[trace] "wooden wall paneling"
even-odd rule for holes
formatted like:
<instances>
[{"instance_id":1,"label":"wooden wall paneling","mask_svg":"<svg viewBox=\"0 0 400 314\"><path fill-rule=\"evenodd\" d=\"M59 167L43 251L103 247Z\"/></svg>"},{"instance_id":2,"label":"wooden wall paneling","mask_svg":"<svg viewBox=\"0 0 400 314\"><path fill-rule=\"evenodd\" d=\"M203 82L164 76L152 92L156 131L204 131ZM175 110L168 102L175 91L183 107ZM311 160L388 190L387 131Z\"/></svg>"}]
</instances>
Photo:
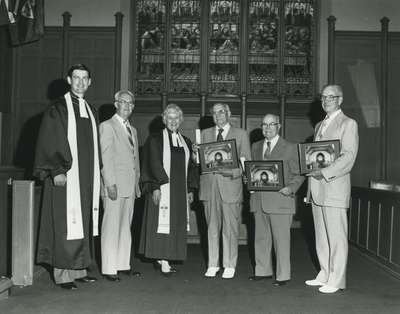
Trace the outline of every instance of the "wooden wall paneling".
<instances>
[{"instance_id":1,"label":"wooden wall paneling","mask_svg":"<svg viewBox=\"0 0 400 314\"><path fill-rule=\"evenodd\" d=\"M385 259L385 260L389 260L390 256L391 238L391 232L392 210L392 202L387 202L383 200L381 203L380 217L379 222L380 222L379 235L379 248L378 252L379 256Z\"/></svg>"},{"instance_id":2,"label":"wooden wall paneling","mask_svg":"<svg viewBox=\"0 0 400 314\"><path fill-rule=\"evenodd\" d=\"M400 90L399 86L400 76L400 33L394 33L390 32L389 57L389 62L390 66L388 70L388 112L388 133L387 142L388 140L387 155L388 162L387 166L388 172L388 180L400 183L400 147L398 138L398 134L400 134L400 110Z\"/></svg>"},{"instance_id":3,"label":"wooden wall paneling","mask_svg":"<svg viewBox=\"0 0 400 314\"><path fill-rule=\"evenodd\" d=\"M327 20L328 22L328 84L333 84L335 81L335 26L336 18L333 16L329 16Z\"/></svg>"},{"instance_id":4,"label":"wooden wall paneling","mask_svg":"<svg viewBox=\"0 0 400 314\"><path fill-rule=\"evenodd\" d=\"M65 81L60 78L62 66L62 36L61 29L57 27L46 28L44 37L39 41L18 47L18 58L16 76L15 114L16 118L13 128L15 135L15 146L14 164L20 167L27 169L27 176L31 177L31 170L33 163L35 147L41 119L41 114L51 101L55 99L65 92L66 88Z\"/></svg>"},{"instance_id":5,"label":"wooden wall paneling","mask_svg":"<svg viewBox=\"0 0 400 314\"><path fill-rule=\"evenodd\" d=\"M380 66L380 32L360 32L338 31L335 34L335 82L343 86L344 92L344 99L343 110L351 117L357 120L359 128L360 139L360 143L357 161L352 171L352 181L353 185L367 187L370 179L380 177L381 162L380 147L381 143L379 123L375 125L375 120L380 110L372 103L377 97L379 100L379 88L378 83L381 75ZM370 86L375 81L377 86Z\"/></svg>"},{"instance_id":6,"label":"wooden wall paneling","mask_svg":"<svg viewBox=\"0 0 400 314\"><path fill-rule=\"evenodd\" d=\"M359 225L358 238L357 243L362 247L367 248L368 230L368 216L369 200L363 199L360 200L359 211Z\"/></svg>"},{"instance_id":7,"label":"wooden wall paneling","mask_svg":"<svg viewBox=\"0 0 400 314\"><path fill-rule=\"evenodd\" d=\"M400 267L400 228L397 226L400 226L400 206L399 202L396 202L394 209L393 218L392 239L392 249L391 262Z\"/></svg>"},{"instance_id":8,"label":"wooden wall paneling","mask_svg":"<svg viewBox=\"0 0 400 314\"><path fill-rule=\"evenodd\" d=\"M92 83L87 93L86 97L90 103L99 108L101 105L113 103L114 89L114 69L115 29L112 27L71 27L70 32L69 44L70 48L70 65L77 63L83 63L88 66L91 71L92 79Z\"/></svg>"},{"instance_id":9,"label":"wooden wall paneling","mask_svg":"<svg viewBox=\"0 0 400 314\"><path fill-rule=\"evenodd\" d=\"M354 243L357 243L358 233L358 225L359 201L360 201L358 197L353 195L351 199L349 219L350 223L349 231L349 240Z\"/></svg>"},{"instance_id":10,"label":"wooden wall paneling","mask_svg":"<svg viewBox=\"0 0 400 314\"><path fill-rule=\"evenodd\" d=\"M397 192L380 190L358 187L352 187L352 198L350 210L350 235L349 239L352 244L370 257L373 261L392 274L400 278L400 194ZM360 205L360 209L370 202L369 218L367 222L369 226L363 226L365 219L360 219L357 208L357 200L361 200ZM357 240L361 237L356 237L355 229L359 230L364 230L368 229L368 245L366 249L362 241Z\"/></svg>"},{"instance_id":11,"label":"wooden wall paneling","mask_svg":"<svg viewBox=\"0 0 400 314\"><path fill-rule=\"evenodd\" d=\"M387 157L388 139L387 140L388 134L388 73L389 66L388 62L389 40L388 27L389 29L389 19L385 17L381 19L381 66L380 85L381 127L381 145L380 149L381 157L381 167L380 178L386 180L387 180L388 161Z\"/></svg>"},{"instance_id":12,"label":"wooden wall paneling","mask_svg":"<svg viewBox=\"0 0 400 314\"><path fill-rule=\"evenodd\" d=\"M122 27L123 15L120 11L115 14L116 25L115 30L114 52L114 92L116 92L120 89L121 83L121 60L122 38Z\"/></svg>"},{"instance_id":13,"label":"wooden wall paneling","mask_svg":"<svg viewBox=\"0 0 400 314\"><path fill-rule=\"evenodd\" d=\"M368 246L367 248L371 253L378 254L378 233L379 213L380 203L375 200L371 200L370 204L369 215L369 223Z\"/></svg>"}]
</instances>

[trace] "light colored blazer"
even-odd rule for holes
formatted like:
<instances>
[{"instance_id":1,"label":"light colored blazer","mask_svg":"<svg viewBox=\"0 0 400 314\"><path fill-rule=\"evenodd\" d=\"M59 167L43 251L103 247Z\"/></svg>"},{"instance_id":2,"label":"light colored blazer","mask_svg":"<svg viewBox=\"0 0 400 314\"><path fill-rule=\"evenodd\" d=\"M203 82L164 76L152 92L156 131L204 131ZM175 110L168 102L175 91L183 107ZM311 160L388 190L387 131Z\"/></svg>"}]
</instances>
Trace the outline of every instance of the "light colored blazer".
<instances>
[{"instance_id":1,"label":"light colored blazer","mask_svg":"<svg viewBox=\"0 0 400 314\"><path fill-rule=\"evenodd\" d=\"M103 195L107 195L107 191L106 187L116 184L118 197L139 196L139 181L140 175L139 158L137 133L135 128L131 127L133 137L134 147L133 153L128 138L128 134L123 125L118 120L115 113L113 117L101 123L99 128L101 149L103 166L101 171L102 175L102 189Z\"/></svg>"},{"instance_id":2,"label":"light colored blazer","mask_svg":"<svg viewBox=\"0 0 400 314\"><path fill-rule=\"evenodd\" d=\"M309 179L309 189L314 203L320 206L325 206L341 208L348 208L350 199L351 191L350 172L354 164L357 155L359 143L358 127L356 121L348 117L341 111L331 122L325 131L320 141L339 139L341 148L339 157L329 166L320 170L325 179L317 180L311 177ZM315 126L315 136L318 132L321 122Z\"/></svg>"},{"instance_id":3,"label":"light colored blazer","mask_svg":"<svg viewBox=\"0 0 400 314\"><path fill-rule=\"evenodd\" d=\"M221 197L224 202L233 203L239 202L243 200L242 181L242 168L233 169L233 177L226 177L219 174L202 174L200 177L200 184L199 199L207 201L211 199L211 192L214 187L218 187ZM236 128L231 125L225 140L234 139L236 140L238 158L243 157L247 160L251 159L249 136L245 130L238 128ZM216 131L215 127L204 129L201 133L201 143L216 142Z\"/></svg>"},{"instance_id":4,"label":"light colored blazer","mask_svg":"<svg viewBox=\"0 0 400 314\"><path fill-rule=\"evenodd\" d=\"M290 188L293 193L293 196L285 196L277 191L268 191L260 192L258 191L251 194L250 201L250 209L252 212L261 211L271 214L294 214L296 209L294 194L295 194L303 182L305 178L299 174L299 163L298 158L297 145L287 141L280 136L277 143L271 152L270 160L283 160L284 185ZM252 144L252 156L253 160L263 160L263 146L265 139Z\"/></svg>"}]
</instances>

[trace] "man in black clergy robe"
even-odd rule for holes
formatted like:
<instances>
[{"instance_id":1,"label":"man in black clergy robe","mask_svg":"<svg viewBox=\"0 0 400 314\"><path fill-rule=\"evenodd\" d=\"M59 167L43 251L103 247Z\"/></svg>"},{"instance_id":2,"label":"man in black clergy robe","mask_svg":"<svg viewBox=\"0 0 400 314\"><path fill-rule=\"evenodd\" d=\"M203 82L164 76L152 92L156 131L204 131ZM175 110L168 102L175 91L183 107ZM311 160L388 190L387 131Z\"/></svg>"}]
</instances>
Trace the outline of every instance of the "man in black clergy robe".
<instances>
[{"instance_id":1,"label":"man in black clergy robe","mask_svg":"<svg viewBox=\"0 0 400 314\"><path fill-rule=\"evenodd\" d=\"M85 283L94 282L96 278L87 276L86 268L91 264L92 248L92 235L97 235L98 208L100 183L97 122L93 110L83 98L91 82L90 71L84 64L76 64L69 69L67 79L71 90L51 105L44 113L37 144L34 169L34 175L43 181L43 197L40 223L37 262L52 265L55 283L68 290L78 289L74 280Z\"/></svg>"}]
</instances>

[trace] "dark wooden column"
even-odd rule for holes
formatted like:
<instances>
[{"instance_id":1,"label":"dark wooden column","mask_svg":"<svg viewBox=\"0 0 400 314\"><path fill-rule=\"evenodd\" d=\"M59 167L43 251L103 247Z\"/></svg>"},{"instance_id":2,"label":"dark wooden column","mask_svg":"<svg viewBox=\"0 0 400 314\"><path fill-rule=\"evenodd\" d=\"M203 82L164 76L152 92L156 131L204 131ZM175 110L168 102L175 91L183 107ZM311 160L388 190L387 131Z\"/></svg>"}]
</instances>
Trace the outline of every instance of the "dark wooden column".
<instances>
[{"instance_id":1,"label":"dark wooden column","mask_svg":"<svg viewBox=\"0 0 400 314\"><path fill-rule=\"evenodd\" d=\"M120 11L115 14L115 39L114 60L114 92L116 92L120 89L121 83L121 56L122 34L122 25L123 15Z\"/></svg>"},{"instance_id":2,"label":"dark wooden column","mask_svg":"<svg viewBox=\"0 0 400 314\"><path fill-rule=\"evenodd\" d=\"M61 76L64 77L66 76L69 66L69 34L71 18L71 14L67 11L62 14L63 18L63 34L62 38L63 42L62 49L62 69Z\"/></svg>"},{"instance_id":3,"label":"dark wooden column","mask_svg":"<svg viewBox=\"0 0 400 314\"><path fill-rule=\"evenodd\" d=\"M247 129L246 128L247 113L246 109L247 95L246 93L242 93L241 98L241 126L243 129Z\"/></svg>"},{"instance_id":4,"label":"dark wooden column","mask_svg":"<svg viewBox=\"0 0 400 314\"><path fill-rule=\"evenodd\" d=\"M387 17L383 17L380 22L381 22L381 82L380 86L381 106L381 178L386 181L387 177L388 150L388 117L389 113L388 102L388 76L389 66L388 62L389 42L389 34L388 30L389 20Z\"/></svg>"},{"instance_id":5,"label":"dark wooden column","mask_svg":"<svg viewBox=\"0 0 400 314\"><path fill-rule=\"evenodd\" d=\"M208 48L209 50L208 40L209 36L207 36L209 29L209 1L200 1L201 11L201 21L208 21L200 24L201 32L201 39L200 37L201 45L200 64L199 68L200 74L200 88L201 110L201 116L206 116L206 104L208 92L208 77L209 57Z\"/></svg>"},{"instance_id":6,"label":"dark wooden column","mask_svg":"<svg viewBox=\"0 0 400 314\"><path fill-rule=\"evenodd\" d=\"M246 105L247 100L248 66L247 58L248 46L248 26L247 19L249 15L248 12L248 8L247 1L242 1L241 9L240 32L241 38L239 51L240 55L239 73L240 77L241 109L241 127L246 129L247 115Z\"/></svg>"},{"instance_id":7,"label":"dark wooden column","mask_svg":"<svg viewBox=\"0 0 400 314\"><path fill-rule=\"evenodd\" d=\"M286 96L283 94L281 94L279 99L280 103L280 118L281 128L280 135L283 137L285 137L286 125L286 121L285 123L286 117Z\"/></svg>"},{"instance_id":8,"label":"dark wooden column","mask_svg":"<svg viewBox=\"0 0 400 314\"><path fill-rule=\"evenodd\" d=\"M334 74L335 66L335 26L336 18L333 16L329 16L327 20L328 20L328 84L333 84L335 79L335 72Z\"/></svg>"}]
</instances>

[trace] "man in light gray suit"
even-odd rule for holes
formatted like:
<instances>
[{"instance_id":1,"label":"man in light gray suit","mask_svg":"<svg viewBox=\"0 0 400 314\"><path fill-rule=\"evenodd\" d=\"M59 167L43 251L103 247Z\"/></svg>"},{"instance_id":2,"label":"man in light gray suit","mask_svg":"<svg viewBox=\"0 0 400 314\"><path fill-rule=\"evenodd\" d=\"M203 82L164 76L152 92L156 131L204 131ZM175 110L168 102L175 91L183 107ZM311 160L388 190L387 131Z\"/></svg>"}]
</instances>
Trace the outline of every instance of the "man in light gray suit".
<instances>
[{"instance_id":1,"label":"man in light gray suit","mask_svg":"<svg viewBox=\"0 0 400 314\"><path fill-rule=\"evenodd\" d=\"M339 139L341 147L339 157L331 164L325 168L314 170L309 174L309 194L311 198L315 229L316 249L321 269L316 278L305 282L308 286L320 286L319 291L323 293L334 293L340 289L344 289L346 285L346 271L348 251L348 227L347 214L351 193L350 172L354 164L358 150L359 141L358 128L356 121L346 116L340 108L343 101L343 91L339 85L329 85L323 88L321 95L322 107L327 114L324 120L316 125L315 132L315 141L322 141Z\"/></svg>"},{"instance_id":2,"label":"man in light gray suit","mask_svg":"<svg viewBox=\"0 0 400 314\"><path fill-rule=\"evenodd\" d=\"M278 135L281 127L278 115L268 114L264 116L261 126L265 139L254 143L252 147L252 156L253 160L283 160L284 187L278 191L267 191L255 192L251 194L250 203L250 209L254 213L255 221L255 275L250 277L249 280L256 281L271 278L273 273L272 260L272 246L274 247L276 259L276 275L273 284L277 286L285 285L291 278L290 253L290 229L293 215L295 214L295 200L294 195L297 191L305 178L299 174L299 165L297 147L294 143L290 143Z\"/></svg>"},{"instance_id":3,"label":"man in light gray suit","mask_svg":"<svg viewBox=\"0 0 400 314\"><path fill-rule=\"evenodd\" d=\"M129 91L120 91L115 94L115 100L114 104L116 111L112 118L101 123L99 128L101 149L103 165L102 172L102 193L104 209L101 238L102 272L106 279L112 281L119 281L118 271L122 271L128 274L138 276L140 272L130 272L131 234L131 225L133 214L135 198L140 196L139 181L140 173L138 147L137 133L135 128L130 125L129 118L134 107L134 95Z\"/></svg>"},{"instance_id":4,"label":"man in light gray suit","mask_svg":"<svg viewBox=\"0 0 400 314\"><path fill-rule=\"evenodd\" d=\"M203 201L205 210L205 214L208 226L208 267L205 277L215 277L219 270L219 247L221 227L222 227L223 259L223 263L224 271L221 278L230 279L234 277L237 260L238 250L238 239L240 219L242 204L242 169L240 167L235 169L221 170L215 173L204 174L200 176L200 188L199 199ZM231 112L229 106L223 103L218 103L213 106L212 111L213 116L216 126L202 131L201 136L201 143L213 142L223 140L235 139L237 148L238 158L244 157L246 160L250 160L251 156L249 140L248 134L245 130L234 127L229 123Z\"/></svg>"}]
</instances>

